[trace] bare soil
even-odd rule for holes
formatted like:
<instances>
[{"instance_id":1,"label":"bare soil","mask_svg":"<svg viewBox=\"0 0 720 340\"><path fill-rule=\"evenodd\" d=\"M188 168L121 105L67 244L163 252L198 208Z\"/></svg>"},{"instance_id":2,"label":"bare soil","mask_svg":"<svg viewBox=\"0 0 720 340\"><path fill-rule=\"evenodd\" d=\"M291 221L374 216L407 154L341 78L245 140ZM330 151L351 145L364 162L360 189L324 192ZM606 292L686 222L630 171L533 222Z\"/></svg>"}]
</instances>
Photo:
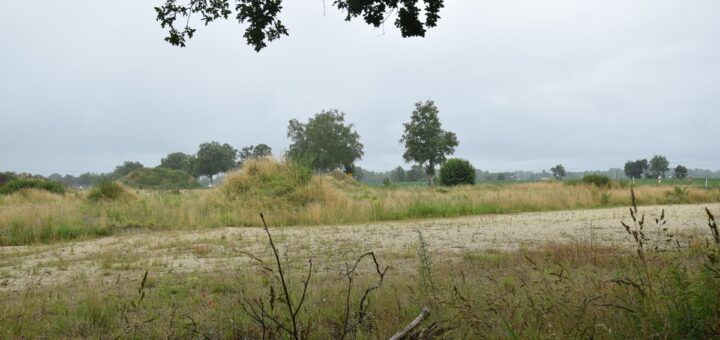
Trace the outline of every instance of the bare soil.
<instances>
[{"instance_id":1,"label":"bare soil","mask_svg":"<svg viewBox=\"0 0 720 340\"><path fill-rule=\"evenodd\" d=\"M632 242L619 221L632 222L627 208L600 209L495 215L336 226L296 227L276 227L271 229L275 242L293 266L301 265L312 257L318 271L334 271L339 264L367 251L373 251L393 266L400 269L416 256L419 230L428 243L429 249L435 256L451 257L484 250L509 250L554 242L567 243L591 243L599 245L632 246ZM73 280L82 280L103 284L134 277L148 269L155 274L201 272L220 272L239 266L248 266L269 261L271 255L264 230L259 228L224 228L189 231L136 232L106 238L49 245L10 247L0 247L0 293L9 295L40 287L50 287ZM705 232L707 219L703 208L707 206L713 211L720 211L720 204L649 206L639 208L646 216L646 227L651 235L655 230L655 219L664 210L668 223L664 226L670 233L693 235Z\"/></svg>"}]
</instances>

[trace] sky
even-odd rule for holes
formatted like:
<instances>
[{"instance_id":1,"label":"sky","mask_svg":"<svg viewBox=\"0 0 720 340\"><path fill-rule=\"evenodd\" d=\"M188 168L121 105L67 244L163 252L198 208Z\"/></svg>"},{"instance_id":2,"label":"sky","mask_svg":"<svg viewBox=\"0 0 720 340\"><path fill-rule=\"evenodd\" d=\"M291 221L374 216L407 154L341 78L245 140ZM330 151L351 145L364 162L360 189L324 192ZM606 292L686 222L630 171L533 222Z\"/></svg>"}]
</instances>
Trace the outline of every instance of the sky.
<instances>
[{"instance_id":1,"label":"sky","mask_svg":"<svg viewBox=\"0 0 720 340\"><path fill-rule=\"evenodd\" d=\"M278 156L291 144L286 135L289 119L306 120L322 110L334 108L344 112L361 137L365 155L358 165L368 170L388 170L404 164L399 140L416 102L431 99L437 104L443 128L456 133L460 144L453 156L468 159L478 169L493 171L529 170L538 171L562 162L569 171L620 168L628 161L665 154L672 165L720 170L720 0L447 0L437 27L430 30L425 38L403 39L392 24L378 30L357 19L348 23L330 1L285 1L281 17L290 33L257 54L243 39L244 25L231 21L201 26L186 48L174 47L163 41L166 33L155 20L154 7L163 1L44 0L40 1L5 1L0 12L0 170L44 174L59 173L108 172L127 159L155 167L170 152L194 153L202 142L217 141L239 148L265 142Z\"/></svg>"}]
</instances>

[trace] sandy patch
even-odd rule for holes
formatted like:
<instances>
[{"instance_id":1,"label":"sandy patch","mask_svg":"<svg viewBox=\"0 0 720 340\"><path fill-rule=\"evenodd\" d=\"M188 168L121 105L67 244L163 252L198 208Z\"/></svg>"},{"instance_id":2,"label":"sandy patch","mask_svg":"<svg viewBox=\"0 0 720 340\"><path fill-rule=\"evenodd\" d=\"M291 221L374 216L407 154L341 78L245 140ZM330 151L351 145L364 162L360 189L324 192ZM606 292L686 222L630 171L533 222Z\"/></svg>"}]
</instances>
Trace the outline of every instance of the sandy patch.
<instances>
[{"instance_id":1,"label":"sandy patch","mask_svg":"<svg viewBox=\"0 0 720 340\"><path fill-rule=\"evenodd\" d=\"M629 222L628 208L603 209L475 216L468 217L336 226L270 228L275 240L282 253L292 254L293 263L301 263L312 257L319 270L334 270L333 266L368 251L374 251L386 261L397 263L414 255L418 240L417 231L421 231L431 251L450 255L460 255L466 252L491 249L506 250L548 242L592 242L596 244L633 245L620 223L621 219ZM229 269L271 259L264 231L260 228L220 228L191 231L171 231L128 234L94 240L42 246L0 247L0 292L19 292L38 286L47 287L75 280L104 283L127 277L136 277L138 271L150 270L156 273L189 272L223 272ZM679 234L705 228L707 220L704 210L705 205L714 211L720 211L720 204L653 206L640 207L651 223L664 208L669 232ZM651 232L655 229L650 222L649 228Z\"/></svg>"}]
</instances>

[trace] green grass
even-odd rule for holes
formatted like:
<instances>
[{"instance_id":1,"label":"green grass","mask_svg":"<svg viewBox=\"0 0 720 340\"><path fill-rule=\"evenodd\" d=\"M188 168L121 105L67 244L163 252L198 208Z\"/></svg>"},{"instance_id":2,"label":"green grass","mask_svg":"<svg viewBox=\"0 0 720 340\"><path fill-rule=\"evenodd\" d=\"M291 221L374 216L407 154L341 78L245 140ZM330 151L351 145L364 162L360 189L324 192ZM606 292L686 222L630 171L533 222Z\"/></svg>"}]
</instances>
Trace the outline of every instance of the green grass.
<instances>
[{"instance_id":1,"label":"green grass","mask_svg":"<svg viewBox=\"0 0 720 340\"><path fill-rule=\"evenodd\" d=\"M13 193L18 192L25 189L36 189L43 190L54 193L59 194L64 194L65 190L64 186L60 183L45 180L41 179L34 179L18 178L9 181L0 186L0 195L5 194L5 195Z\"/></svg>"}]
</instances>

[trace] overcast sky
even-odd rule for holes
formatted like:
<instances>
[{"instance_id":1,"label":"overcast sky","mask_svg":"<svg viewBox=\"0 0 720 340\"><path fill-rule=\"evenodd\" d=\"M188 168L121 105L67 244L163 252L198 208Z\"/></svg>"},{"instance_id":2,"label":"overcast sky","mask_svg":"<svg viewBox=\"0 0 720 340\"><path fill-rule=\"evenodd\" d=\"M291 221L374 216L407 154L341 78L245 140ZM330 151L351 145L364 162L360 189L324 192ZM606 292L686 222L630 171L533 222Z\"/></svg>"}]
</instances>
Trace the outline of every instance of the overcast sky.
<instances>
[{"instance_id":1,"label":"overcast sky","mask_svg":"<svg viewBox=\"0 0 720 340\"><path fill-rule=\"evenodd\" d=\"M231 21L200 28L186 48L173 47L162 40L166 33L157 24L153 8L162 1L41 0L37 1L5 1L0 12L0 169L44 174L57 173L107 172L126 160L140 161L147 166L156 166L164 155L177 151L194 153L201 142L218 141L239 147L266 142L278 155L288 148L287 123L292 117L303 121L323 109L338 108L356 126L366 153L359 165L370 170L387 170L402 164L401 130L417 101L431 99L437 104L444 129L456 132L460 143L455 155L469 160L478 168L491 171L547 169L560 162L569 170L621 168L626 160L665 154L673 166L680 163L690 167L720 169L720 1L672 0L447 0L437 27L424 38L402 39L394 26L387 25L384 33L358 20L347 23L340 12L329 5L324 16L322 0L285 1L282 18L291 33L257 53L243 42L243 26Z\"/></svg>"}]
</instances>

